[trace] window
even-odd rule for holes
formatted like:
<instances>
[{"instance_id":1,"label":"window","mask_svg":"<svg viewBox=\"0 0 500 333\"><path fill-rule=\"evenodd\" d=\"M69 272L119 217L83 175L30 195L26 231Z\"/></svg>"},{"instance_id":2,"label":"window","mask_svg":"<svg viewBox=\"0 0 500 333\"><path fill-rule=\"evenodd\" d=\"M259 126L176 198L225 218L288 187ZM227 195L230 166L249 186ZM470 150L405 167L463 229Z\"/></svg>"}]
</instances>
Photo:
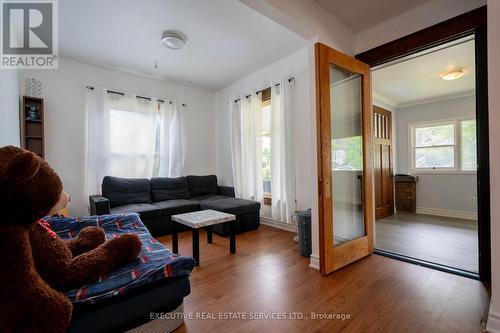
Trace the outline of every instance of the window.
<instances>
[{"instance_id":1,"label":"window","mask_svg":"<svg viewBox=\"0 0 500 333\"><path fill-rule=\"evenodd\" d=\"M267 88L266 90L262 92L262 159L263 191L265 197L270 198L271 196L271 177L272 173L271 164L271 103L270 88L268 93L266 93Z\"/></svg>"},{"instance_id":2,"label":"window","mask_svg":"<svg viewBox=\"0 0 500 333\"><path fill-rule=\"evenodd\" d=\"M333 170L345 170L358 171L362 170L362 140L361 136L354 136L350 137L335 139L332 140L332 166Z\"/></svg>"},{"instance_id":3,"label":"window","mask_svg":"<svg viewBox=\"0 0 500 333\"><path fill-rule=\"evenodd\" d=\"M110 147L110 161L111 171L113 175L121 176L140 175L142 171L146 169L150 158L152 142L150 134L144 135L140 135L142 131L148 131L143 133L150 133L155 129L156 125L150 113L146 112L135 112L132 107L128 110L122 109L109 109L109 121L110 127L109 131Z\"/></svg>"},{"instance_id":4,"label":"window","mask_svg":"<svg viewBox=\"0 0 500 333\"><path fill-rule=\"evenodd\" d=\"M160 160L159 152L159 144L161 116L158 102L140 99L133 97L113 96L109 96L106 105L108 109L109 124L109 128L104 129L109 137L107 148L109 148L109 171L112 175L124 177L147 177L156 176L158 172Z\"/></svg>"},{"instance_id":5,"label":"window","mask_svg":"<svg viewBox=\"0 0 500 333\"><path fill-rule=\"evenodd\" d=\"M422 124L418 124L410 126L411 130L410 153L413 172L476 172L476 140L475 119L466 119L464 120L454 120L432 123Z\"/></svg>"}]
</instances>

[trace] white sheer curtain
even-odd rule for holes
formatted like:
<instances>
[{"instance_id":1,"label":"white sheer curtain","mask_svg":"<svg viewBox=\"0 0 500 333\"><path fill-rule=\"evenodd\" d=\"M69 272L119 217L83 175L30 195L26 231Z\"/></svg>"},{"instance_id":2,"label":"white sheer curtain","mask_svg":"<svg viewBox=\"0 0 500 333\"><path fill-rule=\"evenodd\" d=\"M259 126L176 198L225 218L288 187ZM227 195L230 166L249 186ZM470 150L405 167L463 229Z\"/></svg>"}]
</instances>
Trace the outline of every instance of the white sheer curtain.
<instances>
[{"instance_id":1,"label":"white sheer curtain","mask_svg":"<svg viewBox=\"0 0 500 333\"><path fill-rule=\"evenodd\" d=\"M272 214L273 219L288 223L291 222L291 217L296 209L295 186L294 152L293 125L293 99L294 89L293 82L284 81L277 85L272 85L271 92L271 167L272 171L271 178Z\"/></svg>"},{"instance_id":2,"label":"white sheer curtain","mask_svg":"<svg viewBox=\"0 0 500 333\"><path fill-rule=\"evenodd\" d=\"M233 171L236 176L235 181L236 191L241 198L250 199L261 202L263 198L262 156L262 121L261 110L262 102L260 94L252 94L250 98L242 98L240 102L240 107L239 114L232 116ZM240 177L237 170L241 170L241 177ZM239 131L238 130L238 121L240 122Z\"/></svg>"},{"instance_id":3,"label":"white sheer curtain","mask_svg":"<svg viewBox=\"0 0 500 333\"><path fill-rule=\"evenodd\" d=\"M86 175L85 196L100 193L100 187L103 177L107 175L122 177L151 177L153 169L157 118L157 102L150 101L132 96L128 97L106 93L102 88L87 92L87 108L86 112L87 120Z\"/></svg>"},{"instance_id":4,"label":"white sheer curtain","mask_svg":"<svg viewBox=\"0 0 500 333\"><path fill-rule=\"evenodd\" d=\"M96 89L93 90L87 89L86 98L86 131L85 177L84 202L88 202L88 196L101 193L101 185L103 177L110 174L110 166L108 157L110 153L109 131L104 130L109 128L109 112L105 112L104 107L105 104L104 99L106 95L105 89Z\"/></svg>"},{"instance_id":5,"label":"white sheer curtain","mask_svg":"<svg viewBox=\"0 0 500 333\"><path fill-rule=\"evenodd\" d=\"M160 120L159 145L158 149L159 153L159 169L158 176L165 177L177 177L181 176L183 171L185 158L184 149L181 138L181 120L178 108L177 103L172 101L172 102L161 103L159 107Z\"/></svg>"},{"instance_id":6,"label":"white sheer curtain","mask_svg":"<svg viewBox=\"0 0 500 333\"><path fill-rule=\"evenodd\" d=\"M241 102L232 102L232 100L229 104L230 121L231 137L231 152L232 162L233 180L235 192L235 196L238 198L242 198L242 181L243 177L242 170L242 156L241 133L242 128L241 117Z\"/></svg>"}]
</instances>

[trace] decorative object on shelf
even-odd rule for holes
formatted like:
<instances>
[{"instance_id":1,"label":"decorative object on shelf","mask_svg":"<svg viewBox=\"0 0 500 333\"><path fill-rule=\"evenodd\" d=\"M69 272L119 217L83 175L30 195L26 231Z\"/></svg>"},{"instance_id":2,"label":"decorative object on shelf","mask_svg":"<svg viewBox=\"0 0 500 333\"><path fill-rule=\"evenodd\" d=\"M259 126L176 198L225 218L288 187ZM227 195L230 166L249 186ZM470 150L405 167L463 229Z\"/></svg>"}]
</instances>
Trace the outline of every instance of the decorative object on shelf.
<instances>
[{"instance_id":1,"label":"decorative object on shelf","mask_svg":"<svg viewBox=\"0 0 500 333\"><path fill-rule=\"evenodd\" d=\"M27 105L25 106L26 110L26 120L35 121L39 121L41 120L38 107L36 106L38 105Z\"/></svg>"},{"instance_id":2,"label":"decorative object on shelf","mask_svg":"<svg viewBox=\"0 0 500 333\"><path fill-rule=\"evenodd\" d=\"M36 97L24 96L22 98L22 106L20 110L21 128L21 147L31 151L44 159L44 99Z\"/></svg>"},{"instance_id":3,"label":"decorative object on shelf","mask_svg":"<svg viewBox=\"0 0 500 333\"><path fill-rule=\"evenodd\" d=\"M25 80L25 95L30 97L34 97L41 98L41 82L38 80L34 78L29 78Z\"/></svg>"}]
</instances>

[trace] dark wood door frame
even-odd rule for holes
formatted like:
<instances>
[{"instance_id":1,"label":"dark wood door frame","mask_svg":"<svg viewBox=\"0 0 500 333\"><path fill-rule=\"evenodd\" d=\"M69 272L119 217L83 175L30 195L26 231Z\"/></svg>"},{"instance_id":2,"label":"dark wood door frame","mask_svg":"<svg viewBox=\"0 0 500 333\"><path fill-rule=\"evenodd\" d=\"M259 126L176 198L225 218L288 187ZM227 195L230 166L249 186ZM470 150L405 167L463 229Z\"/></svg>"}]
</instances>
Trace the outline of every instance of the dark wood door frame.
<instances>
[{"instance_id":1,"label":"dark wood door frame","mask_svg":"<svg viewBox=\"0 0 500 333\"><path fill-rule=\"evenodd\" d=\"M483 6L474 10L408 35L359 54L355 57L373 67L379 65L470 35L475 35L476 97L477 147L477 159L478 164L477 175L478 218L479 256L479 278L484 281L491 281L490 211L489 138L488 117L487 26L487 7Z\"/></svg>"}]
</instances>

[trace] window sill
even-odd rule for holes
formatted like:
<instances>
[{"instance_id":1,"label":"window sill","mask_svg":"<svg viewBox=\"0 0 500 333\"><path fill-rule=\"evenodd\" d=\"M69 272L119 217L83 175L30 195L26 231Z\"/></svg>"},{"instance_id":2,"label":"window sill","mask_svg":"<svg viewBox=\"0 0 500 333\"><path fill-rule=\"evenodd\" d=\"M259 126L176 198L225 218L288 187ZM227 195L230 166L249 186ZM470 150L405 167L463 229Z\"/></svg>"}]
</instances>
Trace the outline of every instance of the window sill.
<instances>
[{"instance_id":1,"label":"window sill","mask_svg":"<svg viewBox=\"0 0 500 333\"><path fill-rule=\"evenodd\" d=\"M413 175L423 174L432 175L475 175L478 173L475 171L466 171L446 170L412 170L411 173Z\"/></svg>"},{"instance_id":2,"label":"window sill","mask_svg":"<svg viewBox=\"0 0 500 333\"><path fill-rule=\"evenodd\" d=\"M270 195L264 195L263 202L263 204L267 206L271 206L272 204L272 199Z\"/></svg>"}]
</instances>

